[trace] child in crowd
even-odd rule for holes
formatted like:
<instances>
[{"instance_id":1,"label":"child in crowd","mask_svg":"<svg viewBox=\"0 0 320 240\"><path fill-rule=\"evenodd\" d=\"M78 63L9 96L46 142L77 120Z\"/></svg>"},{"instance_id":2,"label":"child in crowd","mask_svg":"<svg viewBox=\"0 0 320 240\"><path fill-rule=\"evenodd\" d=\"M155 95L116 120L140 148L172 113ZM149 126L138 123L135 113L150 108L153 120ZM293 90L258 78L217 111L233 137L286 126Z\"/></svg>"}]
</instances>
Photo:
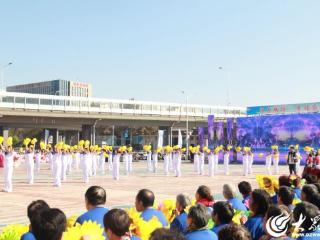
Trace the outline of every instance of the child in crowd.
<instances>
[{"instance_id":1,"label":"child in crowd","mask_svg":"<svg viewBox=\"0 0 320 240\"><path fill-rule=\"evenodd\" d=\"M209 187L202 185L197 189L196 195L195 193L196 202L197 204L201 204L208 208L207 209L209 213L210 216L212 212L212 208L214 204L214 199L211 193L211 191Z\"/></svg>"},{"instance_id":2,"label":"child in crowd","mask_svg":"<svg viewBox=\"0 0 320 240\"><path fill-rule=\"evenodd\" d=\"M240 199L236 198L235 188L233 185L229 184L224 184L223 187L223 194L228 203L236 210L241 211L246 211L247 209Z\"/></svg>"},{"instance_id":3,"label":"child in crowd","mask_svg":"<svg viewBox=\"0 0 320 240\"><path fill-rule=\"evenodd\" d=\"M301 194L301 199L302 201L306 201L309 202L314 195L319 193L317 187L313 184L307 184L303 186Z\"/></svg>"},{"instance_id":4,"label":"child in crowd","mask_svg":"<svg viewBox=\"0 0 320 240\"><path fill-rule=\"evenodd\" d=\"M29 205L27 209L27 214L30 221L29 230L29 232L28 232L23 235L22 234L21 240L36 240L36 239L32 231L33 227L36 223L36 218L40 215L41 211L48 210L49 208L48 204L45 201L41 200L36 200L38 201L34 201L30 204Z\"/></svg>"},{"instance_id":5,"label":"child in crowd","mask_svg":"<svg viewBox=\"0 0 320 240\"><path fill-rule=\"evenodd\" d=\"M263 219L271 203L271 200L269 194L264 190L260 189L256 189L252 192L249 206L251 213L252 211L252 216L248 218L247 223L246 221L245 226L249 231L253 240L259 240L259 239L263 234L264 236L264 231L262 225Z\"/></svg>"},{"instance_id":6,"label":"child in crowd","mask_svg":"<svg viewBox=\"0 0 320 240\"><path fill-rule=\"evenodd\" d=\"M250 234L244 226L234 224L230 224L220 230L218 235L219 239L220 240L251 240L251 238Z\"/></svg>"},{"instance_id":7,"label":"child in crowd","mask_svg":"<svg viewBox=\"0 0 320 240\"><path fill-rule=\"evenodd\" d=\"M294 189L293 189L295 193L297 198L301 199L301 179L300 177L296 177L296 178L292 180L292 184L294 187Z\"/></svg>"},{"instance_id":8,"label":"child in crowd","mask_svg":"<svg viewBox=\"0 0 320 240\"><path fill-rule=\"evenodd\" d=\"M281 205L287 206L292 212L294 208L293 202L295 195L294 190L292 188L285 186L281 186L278 191L278 204Z\"/></svg>"},{"instance_id":9,"label":"child in crowd","mask_svg":"<svg viewBox=\"0 0 320 240\"><path fill-rule=\"evenodd\" d=\"M109 212L105 214L103 222L104 222L104 227L106 235L108 239L109 240L117 240L121 239L126 240L139 240L140 238L131 235L129 228L131 223L131 220L125 210L119 209L113 209L109 211Z\"/></svg>"},{"instance_id":10,"label":"child in crowd","mask_svg":"<svg viewBox=\"0 0 320 240\"><path fill-rule=\"evenodd\" d=\"M186 235L185 234L186 240L218 240L217 236L213 231L206 229L206 227L208 223L209 218L207 212L207 210L205 206L201 204L198 204L192 207L191 206L188 216L187 220L188 224L188 231Z\"/></svg>"},{"instance_id":11,"label":"child in crowd","mask_svg":"<svg viewBox=\"0 0 320 240\"><path fill-rule=\"evenodd\" d=\"M289 236L292 223L291 210L287 207L283 205L278 206L274 205L271 205L268 210L264 218L263 222L263 226L266 234L259 239L262 240L289 240L292 239L287 236L288 234ZM267 228L267 221L272 218L277 216L281 216L288 217L288 219L286 223L288 227L287 230L287 232L283 233L283 235L276 238L274 238L268 233Z\"/></svg>"},{"instance_id":12,"label":"child in crowd","mask_svg":"<svg viewBox=\"0 0 320 240\"><path fill-rule=\"evenodd\" d=\"M234 215L234 211L231 205L227 202L221 202L216 202L213 207L213 209L212 218L215 224L211 231L215 232L218 236L219 231L223 228L232 223L232 220Z\"/></svg>"},{"instance_id":13,"label":"child in crowd","mask_svg":"<svg viewBox=\"0 0 320 240\"><path fill-rule=\"evenodd\" d=\"M185 210L186 210L187 206L189 206L191 202L190 201L188 197L182 194L179 194L176 199L176 210L175 214L177 214L177 215L172 222L170 226L170 229L181 233L185 233L187 230L187 214Z\"/></svg>"},{"instance_id":14,"label":"child in crowd","mask_svg":"<svg viewBox=\"0 0 320 240\"><path fill-rule=\"evenodd\" d=\"M250 183L245 181L243 181L238 184L238 189L241 194L242 194L243 198L242 203L247 207L245 208L249 209L249 201L251 197L252 189L252 188Z\"/></svg>"},{"instance_id":15,"label":"child in crowd","mask_svg":"<svg viewBox=\"0 0 320 240\"><path fill-rule=\"evenodd\" d=\"M52 208L54 209L48 209L41 212L39 216L36 217L35 222L35 223L32 230L36 239L39 240L62 240L63 234L63 233L66 229L67 223L66 216L61 210Z\"/></svg>"}]
</instances>

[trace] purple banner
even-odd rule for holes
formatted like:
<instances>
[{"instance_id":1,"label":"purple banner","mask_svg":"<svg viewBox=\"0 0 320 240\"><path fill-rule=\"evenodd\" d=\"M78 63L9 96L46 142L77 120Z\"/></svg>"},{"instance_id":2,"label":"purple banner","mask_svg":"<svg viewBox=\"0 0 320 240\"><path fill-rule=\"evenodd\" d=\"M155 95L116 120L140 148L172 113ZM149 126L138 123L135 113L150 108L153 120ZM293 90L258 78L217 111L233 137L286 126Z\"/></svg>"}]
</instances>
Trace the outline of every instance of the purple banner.
<instances>
[{"instance_id":1,"label":"purple banner","mask_svg":"<svg viewBox=\"0 0 320 240\"><path fill-rule=\"evenodd\" d=\"M202 149L203 146L204 148L205 142L205 128L203 127L198 127L198 143Z\"/></svg>"},{"instance_id":2,"label":"purple banner","mask_svg":"<svg viewBox=\"0 0 320 240\"><path fill-rule=\"evenodd\" d=\"M217 122L216 125L216 131L217 141L217 145L221 145L224 144L224 128L223 124L225 123L222 122Z\"/></svg>"},{"instance_id":3,"label":"purple banner","mask_svg":"<svg viewBox=\"0 0 320 240\"><path fill-rule=\"evenodd\" d=\"M227 118L226 128L227 132L227 141L230 143L233 139L233 133L232 135L233 131L234 123L234 118Z\"/></svg>"},{"instance_id":4,"label":"purple banner","mask_svg":"<svg viewBox=\"0 0 320 240\"><path fill-rule=\"evenodd\" d=\"M214 115L209 115L208 118L208 142L209 148L213 148L214 142Z\"/></svg>"}]
</instances>

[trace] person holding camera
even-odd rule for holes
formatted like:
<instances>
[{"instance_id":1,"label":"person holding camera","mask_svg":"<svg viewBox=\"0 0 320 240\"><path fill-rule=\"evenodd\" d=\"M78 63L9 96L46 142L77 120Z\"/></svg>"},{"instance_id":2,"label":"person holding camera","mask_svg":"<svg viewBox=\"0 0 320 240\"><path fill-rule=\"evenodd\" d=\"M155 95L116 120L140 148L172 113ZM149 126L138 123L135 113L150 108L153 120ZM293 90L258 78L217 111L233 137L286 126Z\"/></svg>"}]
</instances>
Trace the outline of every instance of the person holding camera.
<instances>
[{"instance_id":1,"label":"person holding camera","mask_svg":"<svg viewBox=\"0 0 320 240\"><path fill-rule=\"evenodd\" d=\"M287 159L287 164L289 165L289 169L290 175L294 173L294 175L297 175L297 168L296 166L298 161L298 157L296 152L294 146L290 146Z\"/></svg>"}]
</instances>

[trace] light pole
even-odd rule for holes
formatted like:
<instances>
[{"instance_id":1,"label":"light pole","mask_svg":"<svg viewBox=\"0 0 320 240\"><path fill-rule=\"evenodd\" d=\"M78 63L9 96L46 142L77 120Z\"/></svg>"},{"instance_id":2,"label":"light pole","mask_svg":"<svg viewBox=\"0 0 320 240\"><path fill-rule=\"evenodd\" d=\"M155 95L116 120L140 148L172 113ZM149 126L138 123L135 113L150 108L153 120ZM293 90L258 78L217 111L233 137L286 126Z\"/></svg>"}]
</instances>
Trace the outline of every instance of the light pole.
<instances>
[{"instance_id":1,"label":"light pole","mask_svg":"<svg viewBox=\"0 0 320 240\"><path fill-rule=\"evenodd\" d=\"M96 124L103 119L98 119L96 120L95 121L93 125L93 137L92 142L94 146L96 142L96 140L95 142L96 136Z\"/></svg>"},{"instance_id":2,"label":"light pole","mask_svg":"<svg viewBox=\"0 0 320 240\"><path fill-rule=\"evenodd\" d=\"M186 160L190 159L189 158L189 123L188 106L188 96L185 91L182 91L182 94L185 95L186 99L185 97L185 101L186 117Z\"/></svg>"},{"instance_id":3,"label":"light pole","mask_svg":"<svg viewBox=\"0 0 320 240\"><path fill-rule=\"evenodd\" d=\"M2 67L1 67L0 71L1 69L1 90L4 91L5 91L4 75L4 70L8 67L14 63L10 62L8 63Z\"/></svg>"}]
</instances>

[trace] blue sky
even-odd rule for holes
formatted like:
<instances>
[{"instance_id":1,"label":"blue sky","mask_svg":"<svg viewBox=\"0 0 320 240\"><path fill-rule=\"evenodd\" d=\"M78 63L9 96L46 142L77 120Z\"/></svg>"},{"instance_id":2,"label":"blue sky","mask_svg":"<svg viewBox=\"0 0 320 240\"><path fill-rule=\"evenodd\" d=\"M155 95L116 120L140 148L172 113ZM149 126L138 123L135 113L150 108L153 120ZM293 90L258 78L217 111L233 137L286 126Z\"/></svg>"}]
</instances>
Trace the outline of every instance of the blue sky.
<instances>
[{"instance_id":1,"label":"blue sky","mask_svg":"<svg viewBox=\"0 0 320 240\"><path fill-rule=\"evenodd\" d=\"M225 105L227 101L227 89L229 89L231 104L240 106L319 101L320 91L320 13L320 0L270 0L266 1L232 0L200 0L163 0L159 1L145 0L84 1L78 0L37 0L25 1L11 0L0 2L0 66L4 65L11 60L14 64L5 70L6 85L54 79L58 78L92 83L95 96L99 97L162 101L183 102L182 88L190 95L190 102L195 103L215 105Z\"/></svg>"}]
</instances>

